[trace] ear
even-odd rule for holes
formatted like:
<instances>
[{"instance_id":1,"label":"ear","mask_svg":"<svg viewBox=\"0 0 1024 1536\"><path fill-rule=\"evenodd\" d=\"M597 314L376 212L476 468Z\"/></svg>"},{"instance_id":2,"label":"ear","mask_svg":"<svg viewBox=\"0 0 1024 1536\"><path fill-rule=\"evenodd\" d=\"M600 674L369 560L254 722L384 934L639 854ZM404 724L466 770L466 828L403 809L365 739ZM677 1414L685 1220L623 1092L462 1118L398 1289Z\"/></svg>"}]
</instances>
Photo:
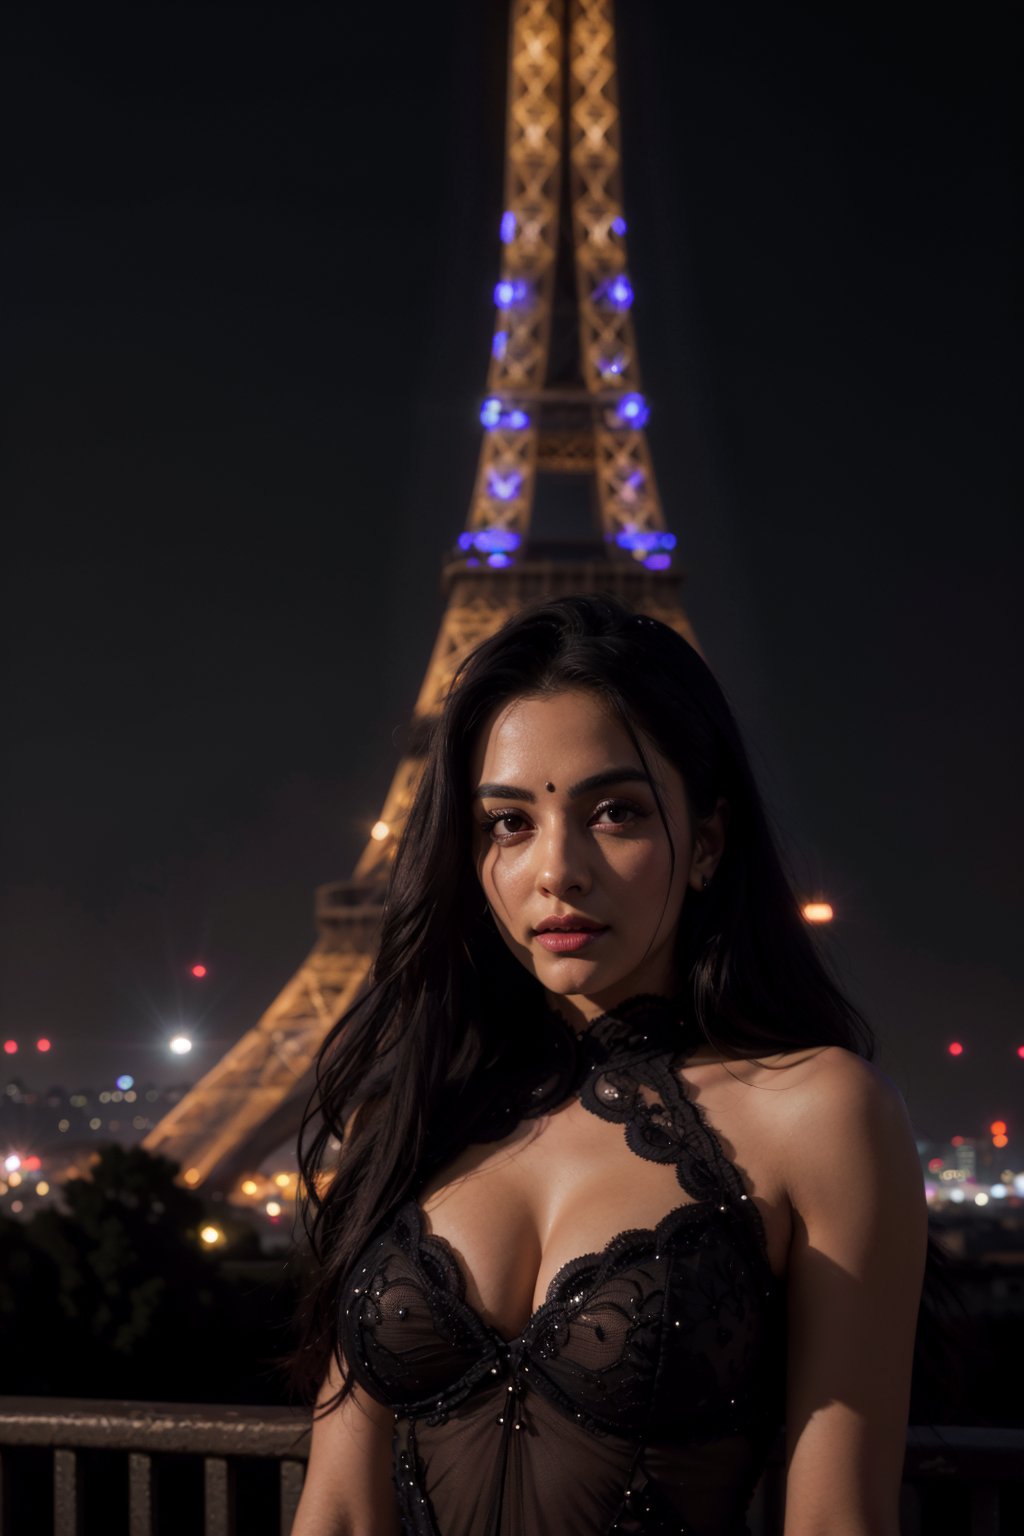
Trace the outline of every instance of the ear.
<instances>
[{"instance_id":1,"label":"ear","mask_svg":"<svg viewBox=\"0 0 1024 1536\"><path fill-rule=\"evenodd\" d=\"M710 883L724 851L726 832L730 809L727 801L720 797L713 812L697 824L688 884L699 891L703 889L705 880Z\"/></svg>"}]
</instances>

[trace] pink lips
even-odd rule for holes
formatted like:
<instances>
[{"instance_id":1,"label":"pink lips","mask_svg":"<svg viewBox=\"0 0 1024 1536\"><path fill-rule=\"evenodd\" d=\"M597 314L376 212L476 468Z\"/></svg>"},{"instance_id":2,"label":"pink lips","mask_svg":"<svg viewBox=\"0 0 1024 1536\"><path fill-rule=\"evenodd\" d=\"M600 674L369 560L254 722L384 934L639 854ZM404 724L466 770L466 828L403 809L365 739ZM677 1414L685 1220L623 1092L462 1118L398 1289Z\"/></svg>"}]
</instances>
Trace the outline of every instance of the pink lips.
<instances>
[{"instance_id":1,"label":"pink lips","mask_svg":"<svg viewBox=\"0 0 1024 1536\"><path fill-rule=\"evenodd\" d=\"M548 951L557 954L568 954L577 952L587 947L609 930L606 925L594 924L568 916L563 918L548 919L540 930L535 931L535 939Z\"/></svg>"}]
</instances>

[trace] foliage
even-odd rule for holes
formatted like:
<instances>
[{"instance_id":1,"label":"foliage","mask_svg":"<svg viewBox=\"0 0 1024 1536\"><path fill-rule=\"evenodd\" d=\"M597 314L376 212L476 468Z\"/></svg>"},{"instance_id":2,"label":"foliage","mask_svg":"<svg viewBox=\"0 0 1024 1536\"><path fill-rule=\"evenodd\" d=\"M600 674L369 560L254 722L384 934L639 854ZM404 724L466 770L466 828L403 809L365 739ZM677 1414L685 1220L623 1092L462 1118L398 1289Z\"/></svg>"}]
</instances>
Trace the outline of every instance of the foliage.
<instances>
[{"instance_id":1,"label":"foliage","mask_svg":"<svg viewBox=\"0 0 1024 1536\"><path fill-rule=\"evenodd\" d=\"M0 1217L0 1390L7 1392L179 1401L274 1401L266 1363L282 1343L274 1328L287 1328L288 1319L269 1319L267 1303L253 1305L253 1289L228 1278L219 1253L205 1249L198 1234L210 1217L203 1198L175 1183L176 1164L138 1148L104 1146L86 1178L70 1179L61 1190L61 1206L38 1212L28 1224ZM217 1225L240 1240L228 1248L237 1259L259 1247L254 1233L217 1215Z\"/></svg>"}]
</instances>

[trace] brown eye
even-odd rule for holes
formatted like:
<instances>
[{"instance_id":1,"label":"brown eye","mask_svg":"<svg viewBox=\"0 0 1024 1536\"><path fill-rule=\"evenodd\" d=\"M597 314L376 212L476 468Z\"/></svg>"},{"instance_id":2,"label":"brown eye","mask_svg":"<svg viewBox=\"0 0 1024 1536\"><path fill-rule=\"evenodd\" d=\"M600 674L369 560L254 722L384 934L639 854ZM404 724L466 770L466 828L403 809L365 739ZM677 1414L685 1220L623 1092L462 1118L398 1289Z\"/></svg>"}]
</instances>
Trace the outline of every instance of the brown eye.
<instances>
[{"instance_id":1,"label":"brown eye","mask_svg":"<svg viewBox=\"0 0 1024 1536\"><path fill-rule=\"evenodd\" d=\"M593 820L604 816L609 819L597 824L609 826L625 826L646 816L648 813L634 803L622 800L606 801L595 809Z\"/></svg>"},{"instance_id":2,"label":"brown eye","mask_svg":"<svg viewBox=\"0 0 1024 1536\"><path fill-rule=\"evenodd\" d=\"M496 841L501 842L506 841L525 830L526 824L525 818L519 812L494 812L489 813L483 829Z\"/></svg>"}]
</instances>

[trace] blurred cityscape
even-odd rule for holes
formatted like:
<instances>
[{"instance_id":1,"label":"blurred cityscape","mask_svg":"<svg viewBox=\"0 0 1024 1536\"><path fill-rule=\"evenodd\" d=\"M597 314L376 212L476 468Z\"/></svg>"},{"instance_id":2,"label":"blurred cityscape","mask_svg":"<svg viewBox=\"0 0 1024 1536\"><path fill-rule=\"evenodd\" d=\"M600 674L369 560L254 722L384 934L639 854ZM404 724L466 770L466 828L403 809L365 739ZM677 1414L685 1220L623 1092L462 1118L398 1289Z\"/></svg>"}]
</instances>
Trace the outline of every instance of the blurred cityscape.
<instances>
[{"instance_id":1,"label":"blurred cityscape","mask_svg":"<svg viewBox=\"0 0 1024 1536\"><path fill-rule=\"evenodd\" d=\"M139 1146L148 1131L190 1090L191 1083L159 1086L153 1083L138 1083L129 1075L122 1075L112 1088L83 1087L70 1092L60 1085L36 1091L17 1078L8 1079L0 1095L0 1214L24 1221L46 1206L61 1203L61 1186L66 1179L86 1176L100 1149L113 1144L125 1149ZM296 1158L286 1150L270 1166L256 1171L235 1190L231 1210L244 1219L260 1239L261 1250L269 1255L290 1244L297 1188ZM207 1245L224 1244L226 1235L210 1223L203 1230ZM222 1194L216 1190L207 1197L213 1205L225 1202Z\"/></svg>"}]
</instances>

